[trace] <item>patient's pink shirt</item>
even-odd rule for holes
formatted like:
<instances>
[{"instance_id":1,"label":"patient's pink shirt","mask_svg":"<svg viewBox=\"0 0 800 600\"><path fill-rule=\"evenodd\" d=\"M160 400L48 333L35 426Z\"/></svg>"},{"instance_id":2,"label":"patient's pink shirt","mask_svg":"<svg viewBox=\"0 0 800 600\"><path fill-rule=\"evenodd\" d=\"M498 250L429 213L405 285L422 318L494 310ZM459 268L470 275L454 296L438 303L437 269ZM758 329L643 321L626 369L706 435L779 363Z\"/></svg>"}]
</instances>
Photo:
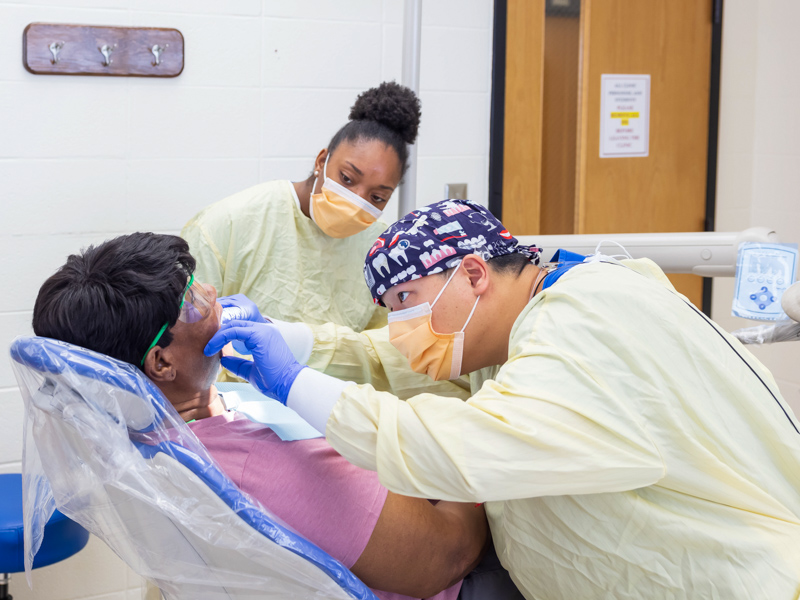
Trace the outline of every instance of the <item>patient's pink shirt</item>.
<instances>
[{"instance_id":1,"label":"patient's pink shirt","mask_svg":"<svg viewBox=\"0 0 800 600\"><path fill-rule=\"evenodd\" d=\"M349 463L322 438L284 442L266 425L252 422L240 415L228 413L191 423L190 427L230 479L242 490L260 502L273 514L349 568L357 561L367 544L383 507L388 491L379 483L377 473L361 469ZM455 600L461 585L459 583L433 597L437 600ZM374 590L377 596L386 600L406 600L407 596Z\"/></svg>"}]
</instances>

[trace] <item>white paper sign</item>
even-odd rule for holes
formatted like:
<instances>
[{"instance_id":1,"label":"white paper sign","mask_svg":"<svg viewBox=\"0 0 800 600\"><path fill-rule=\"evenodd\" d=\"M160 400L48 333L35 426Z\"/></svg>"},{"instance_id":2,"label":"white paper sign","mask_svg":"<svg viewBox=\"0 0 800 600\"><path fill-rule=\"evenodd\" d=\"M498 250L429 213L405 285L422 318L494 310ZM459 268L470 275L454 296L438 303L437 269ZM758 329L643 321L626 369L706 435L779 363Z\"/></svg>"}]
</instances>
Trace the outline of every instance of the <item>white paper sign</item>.
<instances>
[{"instance_id":1,"label":"white paper sign","mask_svg":"<svg viewBox=\"0 0 800 600\"><path fill-rule=\"evenodd\" d=\"M649 152L650 75L621 75L603 74L601 80L601 100L600 157L647 157Z\"/></svg>"}]
</instances>

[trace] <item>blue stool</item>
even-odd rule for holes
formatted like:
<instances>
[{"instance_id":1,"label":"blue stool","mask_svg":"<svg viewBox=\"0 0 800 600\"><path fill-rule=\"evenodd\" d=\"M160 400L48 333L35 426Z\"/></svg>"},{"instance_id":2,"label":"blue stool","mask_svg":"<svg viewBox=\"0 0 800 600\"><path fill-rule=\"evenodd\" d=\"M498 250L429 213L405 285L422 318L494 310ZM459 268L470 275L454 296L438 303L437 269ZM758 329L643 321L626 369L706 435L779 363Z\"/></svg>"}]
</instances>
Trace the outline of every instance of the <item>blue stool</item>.
<instances>
[{"instance_id":1,"label":"blue stool","mask_svg":"<svg viewBox=\"0 0 800 600\"><path fill-rule=\"evenodd\" d=\"M0 600L13 600L8 592L9 574L24 571L23 512L22 499L22 478L20 474L0 474ZM43 542L34 559L33 568L44 567L68 558L83 548L88 543L89 533L85 529L56 510L45 527Z\"/></svg>"}]
</instances>

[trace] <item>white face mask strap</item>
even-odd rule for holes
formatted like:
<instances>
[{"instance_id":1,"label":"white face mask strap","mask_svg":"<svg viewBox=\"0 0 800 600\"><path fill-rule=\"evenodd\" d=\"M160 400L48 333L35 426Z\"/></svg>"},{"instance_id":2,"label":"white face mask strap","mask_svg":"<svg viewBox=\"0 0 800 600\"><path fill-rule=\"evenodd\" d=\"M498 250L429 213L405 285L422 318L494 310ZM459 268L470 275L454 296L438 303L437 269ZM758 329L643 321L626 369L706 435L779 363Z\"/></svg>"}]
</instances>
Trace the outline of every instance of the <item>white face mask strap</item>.
<instances>
[{"instance_id":1,"label":"white face mask strap","mask_svg":"<svg viewBox=\"0 0 800 600\"><path fill-rule=\"evenodd\" d=\"M472 317L476 309L478 302L479 301L481 296L478 296L468 317L464 325L460 331L460 332L464 332Z\"/></svg>"},{"instance_id":2,"label":"white face mask strap","mask_svg":"<svg viewBox=\"0 0 800 600\"><path fill-rule=\"evenodd\" d=\"M331 153L327 153L323 169L323 185L326 178L326 170L328 159ZM315 171L316 175L315 176L314 182L311 189L311 196L316 192L314 192L319 177L318 175L318 171ZM311 209L313 212L313 202Z\"/></svg>"},{"instance_id":3,"label":"white face mask strap","mask_svg":"<svg viewBox=\"0 0 800 600\"><path fill-rule=\"evenodd\" d=\"M460 263L454 268L453 272L448 279L445 285L440 291L431 305L431 308L433 308L453 278L458 270L462 262L458 262Z\"/></svg>"},{"instance_id":4,"label":"white face mask strap","mask_svg":"<svg viewBox=\"0 0 800 600\"><path fill-rule=\"evenodd\" d=\"M438 300L453 278L461 265L460 261L459 265L454 268L453 272L450 276L445 284L436 297L434 301L431 305L431 310ZM465 323L460 332L464 332L472 317L476 309L480 296L478 296Z\"/></svg>"}]
</instances>

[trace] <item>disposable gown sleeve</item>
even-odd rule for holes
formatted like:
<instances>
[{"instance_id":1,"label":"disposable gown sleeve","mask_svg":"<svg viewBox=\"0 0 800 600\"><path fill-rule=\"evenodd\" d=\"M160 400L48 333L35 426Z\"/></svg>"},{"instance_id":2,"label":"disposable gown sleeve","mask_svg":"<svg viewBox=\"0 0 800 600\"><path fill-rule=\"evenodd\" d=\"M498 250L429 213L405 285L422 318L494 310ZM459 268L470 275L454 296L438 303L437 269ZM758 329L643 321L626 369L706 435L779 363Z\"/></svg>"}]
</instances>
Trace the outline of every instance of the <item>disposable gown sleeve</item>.
<instances>
[{"instance_id":1,"label":"disposable gown sleeve","mask_svg":"<svg viewBox=\"0 0 800 600\"><path fill-rule=\"evenodd\" d=\"M188 242L191 253L197 262L194 274L198 281L214 286L220 295L226 295L225 287L226 259L230 242L230 222L224 219L217 221L212 228L203 216L206 211L202 211L185 225L181 233L181 237Z\"/></svg>"},{"instance_id":2,"label":"disposable gown sleeve","mask_svg":"<svg viewBox=\"0 0 800 600\"><path fill-rule=\"evenodd\" d=\"M665 475L665 464L656 446L622 399L612 397L603 384L582 368L579 357L570 357L551 346L539 346L534 354L517 355L501 368L495 380L488 380L468 402L427 393L400 402L390 394L376 391L372 386L349 385L342 392L327 422L326 437L333 447L355 465L378 472L381 483L392 491L403 495L467 502L481 502L545 496L615 492L653 485Z\"/></svg>"},{"instance_id":3,"label":"disposable gown sleeve","mask_svg":"<svg viewBox=\"0 0 800 600\"><path fill-rule=\"evenodd\" d=\"M358 333L344 326L329 323L322 325L311 325L314 341L313 350L307 364L314 369L342 380L372 385L375 390L390 392L402 400L424 392L465 400L470 396L468 376L452 381L435 381L426 375L412 371L407 360L389 341L388 327L367 330Z\"/></svg>"}]
</instances>

